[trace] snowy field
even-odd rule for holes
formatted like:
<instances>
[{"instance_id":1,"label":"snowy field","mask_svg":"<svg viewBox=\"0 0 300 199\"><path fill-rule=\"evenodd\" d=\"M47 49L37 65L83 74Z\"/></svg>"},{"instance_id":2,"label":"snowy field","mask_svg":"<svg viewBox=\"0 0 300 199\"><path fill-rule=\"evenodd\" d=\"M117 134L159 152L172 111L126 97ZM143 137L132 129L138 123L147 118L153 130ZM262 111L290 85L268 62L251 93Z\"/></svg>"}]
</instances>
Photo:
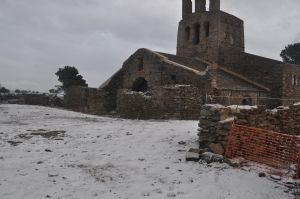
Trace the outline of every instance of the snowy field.
<instances>
[{"instance_id":1,"label":"snowy field","mask_svg":"<svg viewBox=\"0 0 300 199\"><path fill-rule=\"evenodd\" d=\"M41 199L45 198L64 199L88 199L92 198L107 199L159 199L168 198L191 199L287 199L293 197L285 193L285 188L267 178L259 178L257 172L233 169L217 163L209 165L192 162L185 162L185 151L194 146L197 139L197 121L141 121L117 119L93 116L56 109L33 106L9 105L0 105L0 199ZM187 145L179 145L179 141L185 141Z\"/></svg>"}]
</instances>

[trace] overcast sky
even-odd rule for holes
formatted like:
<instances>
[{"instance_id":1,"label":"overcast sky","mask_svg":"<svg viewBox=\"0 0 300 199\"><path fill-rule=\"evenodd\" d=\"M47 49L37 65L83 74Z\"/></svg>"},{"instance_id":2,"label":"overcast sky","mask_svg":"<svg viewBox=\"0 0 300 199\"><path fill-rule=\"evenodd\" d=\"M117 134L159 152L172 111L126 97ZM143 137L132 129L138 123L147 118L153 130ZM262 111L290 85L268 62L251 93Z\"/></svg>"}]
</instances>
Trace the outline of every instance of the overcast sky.
<instances>
[{"instance_id":1,"label":"overcast sky","mask_svg":"<svg viewBox=\"0 0 300 199\"><path fill-rule=\"evenodd\" d=\"M177 26L181 16L181 0L0 0L0 83L11 89L19 88L46 91L58 84L57 78L54 74L59 68L67 65L76 66L91 87L97 87L119 69L127 58L139 48L149 48L153 50L175 53L176 46ZM300 41L300 0L253 0L249 1L243 0L221 0L221 9L235 15L245 21L246 52L252 53L280 60L279 54L286 44Z\"/></svg>"}]
</instances>

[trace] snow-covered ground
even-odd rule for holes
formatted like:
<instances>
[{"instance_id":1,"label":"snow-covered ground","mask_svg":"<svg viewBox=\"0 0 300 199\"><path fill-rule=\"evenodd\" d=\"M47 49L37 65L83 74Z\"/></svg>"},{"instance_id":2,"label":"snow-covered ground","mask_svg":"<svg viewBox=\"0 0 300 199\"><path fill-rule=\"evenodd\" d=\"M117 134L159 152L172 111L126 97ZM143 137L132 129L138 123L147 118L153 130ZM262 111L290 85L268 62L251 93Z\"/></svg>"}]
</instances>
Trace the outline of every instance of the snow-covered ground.
<instances>
[{"instance_id":1,"label":"snow-covered ground","mask_svg":"<svg viewBox=\"0 0 300 199\"><path fill-rule=\"evenodd\" d=\"M156 199L165 198L198 199L281 199L293 197L284 192L285 188L266 178L259 178L255 171L246 171L224 167L222 164L213 164L209 165L192 162L185 162L185 150L194 145L197 138L197 121L138 121L91 116L78 113L44 107L13 105L0 105L0 199L40 199L44 198L79 199L97 198L102 199L139 199L143 198ZM179 141L185 141L187 145L179 145Z\"/></svg>"}]
</instances>

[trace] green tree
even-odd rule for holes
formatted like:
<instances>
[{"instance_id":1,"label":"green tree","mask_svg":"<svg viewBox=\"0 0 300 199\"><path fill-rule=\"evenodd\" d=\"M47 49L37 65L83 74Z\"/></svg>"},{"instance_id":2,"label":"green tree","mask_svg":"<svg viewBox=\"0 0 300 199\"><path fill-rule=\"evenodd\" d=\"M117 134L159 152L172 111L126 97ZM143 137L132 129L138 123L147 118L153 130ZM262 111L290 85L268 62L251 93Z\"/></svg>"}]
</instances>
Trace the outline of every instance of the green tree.
<instances>
[{"instance_id":1,"label":"green tree","mask_svg":"<svg viewBox=\"0 0 300 199\"><path fill-rule=\"evenodd\" d=\"M59 70L55 73L58 77L59 78L58 80L62 83L62 87L60 87L64 90L70 87L71 86L80 86L87 87L88 85L81 75L80 76L78 71L75 67L67 66L63 67L65 68L59 68Z\"/></svg>"},{"instance_id":2,"label":"green tree","mask_svg":"<svg viewBox=\"0 0 300 199\"><path fill-rule=\"evenodd\" d=\"M287 46L286 46L284 50L282 50L280 55L282 58L284 62L300 65L300 43L294 43L296 44L291 44Z\"/></svg>"}]
</instances>

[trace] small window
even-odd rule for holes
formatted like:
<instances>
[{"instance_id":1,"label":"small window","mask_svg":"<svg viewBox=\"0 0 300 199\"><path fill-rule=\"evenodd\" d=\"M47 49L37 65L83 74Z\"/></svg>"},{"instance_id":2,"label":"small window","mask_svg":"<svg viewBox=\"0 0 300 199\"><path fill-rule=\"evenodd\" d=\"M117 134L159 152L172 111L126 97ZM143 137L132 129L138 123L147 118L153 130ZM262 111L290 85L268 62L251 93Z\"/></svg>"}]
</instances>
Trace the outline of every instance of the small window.
<instances>
[{"instance_id":1,"label":"small window","mask_svg":"<svg viewBox=\"0 0 300 199\"><path fill-rule=\"evenodd\" d=\"M144 66L144 63L143 58L140 58L139 60L138 69L139 71L143 70Z\"/></svg>"},{"instance_id":2,"label":"small window","mask_svg":"<svg viewBox=\"0 0 300 199\"><path fill-rule=\"evenodd\" d=\"M172 81L176 81L177 79L176 75L171 75L171 77Z\"/></svg>"},{"instance_id":3,"label":"small window","mask_svg":"<svg viewBox=\"0 0 300 199\"><path fill-rule=\"evenodd\" d=\"M188 41L190 40L190 27L186 27L185 32L185 40Z\"/></svg>"},{"instance_id":4,"label":"small window","mask_svg":"<svg viewBox=\"0 0 300 199\"><path fill-rule=\"evenodd\" d=\"M298 79L296 75L293 75L293 77L292 81L294 86L298 85Z\"/></svg>"},{"instance_id":5,"label":"small window","mask_svg":"<svg viewBox=\"0 0 300 199\"><path fill-rule=\"evenodd\" d=\"M196 23L198 24L195 24L194 29L194 44L199 44L200 42L200 24Z\"/></svg>"},{"instance_id":6,"label":"small window","mask_svg":"<svg viewBox=\"0 0 300 199\"><path fill-rule=\"evenodd\" d=\"M230 44L233 45L234 43L234 39L231 35L230 37Z\"/></svg>"},{"instance_id":7,"label":"small window","mask_svg":"<svg viewBox=\"0 0 300 199\"><path fill-rule=\"evenodd\" d=\"M209 37L210 33L210 26L209 22L206 22L205 25L205 33L206 37Z\"/></svg>"},{"instance_id":8,"label":"small window","mask_svg":"<svg viewBox=\"0 0 300 199\"><path fill-rule=\"evenodd\" d=\"M252 106L252 98L248 95L244 96L244 98L242 100L242 105L248 105Z\"/></svg>"}]
</instances>

